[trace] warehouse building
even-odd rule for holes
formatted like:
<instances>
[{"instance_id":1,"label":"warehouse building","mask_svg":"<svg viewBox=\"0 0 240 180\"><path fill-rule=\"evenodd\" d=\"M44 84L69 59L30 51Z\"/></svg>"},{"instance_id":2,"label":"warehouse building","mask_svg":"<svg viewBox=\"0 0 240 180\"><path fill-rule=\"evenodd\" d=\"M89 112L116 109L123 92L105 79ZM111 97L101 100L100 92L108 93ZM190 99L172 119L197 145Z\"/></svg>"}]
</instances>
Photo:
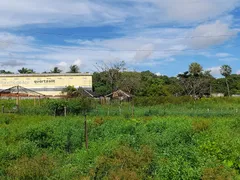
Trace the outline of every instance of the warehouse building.
<instances>
[{"instance_id":1,"label":"warehouse building","mask_svg":"<svg viewBox=\"0 0 240 180\"><path fill-rule=\"evenodd\" d=\"M75 88L82 87L83 89L91 91L92 89L92 74L88 73L68 73L64 74L4 74L0 75L0 91L4 91L5 90L16 86L20 86L35 92L48 96L58 96L62 95L62 90L67 86L74 86Z\"/></svg>"}]
</instances>

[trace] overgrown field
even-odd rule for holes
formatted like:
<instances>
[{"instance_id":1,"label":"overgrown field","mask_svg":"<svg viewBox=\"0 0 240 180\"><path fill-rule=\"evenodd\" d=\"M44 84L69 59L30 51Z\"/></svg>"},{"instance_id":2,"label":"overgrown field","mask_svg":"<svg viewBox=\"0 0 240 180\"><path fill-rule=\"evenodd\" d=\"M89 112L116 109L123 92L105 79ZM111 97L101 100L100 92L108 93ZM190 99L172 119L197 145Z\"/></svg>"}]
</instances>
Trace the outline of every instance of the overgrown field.
<instances>
[{"instance_id":1,"label":"overgrown field","mask_svg":"<svg viewBox=\"0 0 240 180\"><path fill-rule=\"evenodd\" d=\"M133 180L144 179L240 179L240 99L229 99L203 99L196 102L188 101L180 103L168 102L152 106L144 106L140 104L116 104L100 106L94 103L94 108L88 111L87 115L89 148L85 148L84 127L84 117L82 116L83 104L73 100L68 102L56 100L51 102L42 99L40 104L27 100L20 102L20 113L0 113L0 179L108 179L129 179ZM5 112L10 111L14 106L14 101L0 100L5 107ZM56 116L56 107L61 113L63 105L68 107L68 117Z\"/></svg>"}]
</instances>

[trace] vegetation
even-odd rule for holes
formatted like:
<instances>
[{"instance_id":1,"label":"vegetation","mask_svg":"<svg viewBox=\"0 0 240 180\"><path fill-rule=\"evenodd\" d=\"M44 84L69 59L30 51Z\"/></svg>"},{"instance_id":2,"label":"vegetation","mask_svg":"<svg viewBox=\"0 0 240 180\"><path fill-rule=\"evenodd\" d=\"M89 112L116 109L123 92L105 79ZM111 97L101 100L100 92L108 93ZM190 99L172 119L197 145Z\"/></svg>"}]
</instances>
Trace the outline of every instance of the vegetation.
<instances>
[{"instance_id":1,"label":"vegetation","mask_svg":"<svg viewBox=\"0 0 240 180\"><path fill-rule=\"evenodd\" d=\"M225 78L216 78L212 76L210 71L204 70L202 66L195 62L190 64L188 69L184 72L179 74L175 77L169 77L165 75L158 76L152 72L148 71L137 72L135 71L127 71L126 65L124 61L120 61L113 64L109 63L95 64L96 72L93 73L93 90L96 94L101 95L105 95L110 93L118 89L122 90L137 97L151 97L168 96L166 97L175 96L191 96L197 98L208 96L213 93L222 93L225 95L229 96L233 94L240 94L240 75L235 74L231 74L233 69L228 65L223 65L219 72ZM78 73L80 68L76 65L70 65L68 73ZM17 71L24 74L31 73L35 73L33 69L23 68ZM62 71L58 67L54 67L49 73L61 73ZM1 70L0 74L9 74L12 72Z\"/></svg>"},{"instance_id":2,"label":"vegetation","mask_svg":"<svg viewBox=\"0 0 240 180\"><path fill-rule=\"evenodd\" d=\"M225 95L240 93L240 75L231 74L230 66L223 66L220 71L224 77L217 79L211 76L209 71L204 71L200 64L196 63L190 64L188 70L176 77L158 76L150 71L138 72L127 72L123 61L114 65L105 65L97 66L100 71L93 74L93 82L94 90L100 94L105 94L116 89L121 89L133 95L132 103L113 101L100 105L96 100L87 98L83 89L69 86L62 90L68 95L66 99L21 99L16 109L16 99L1 99L0 102L3 106L0 115L0 179L112 179L191 179L240 179L240 158L239 154L240 144L239 138L240 132L240 99L227 97L223 98L204 98L211 93L224 91ZM72 72L77 72L75 67ZM197 102L196 97L201 97Z\"/></svg>"},{"instance_id":3,"label":"vegetation","mask_svg":"<svg viewBox=\"0 0 240 180\"><path fill-rule=\"evenodd\" d=\"M215 78L212 76L210 71L204 70L200 64L196 63L190 63L188 70L183 73L181 73L175 77L170 77L163 75L159 76L149 71L138 72L134 71L126 71L125 64L123 63L117 63L114 65L103 65L98 68L98 72L93 73L93 88L96 93L103 95L107 94L117 89L121 89L129 93L138 97L142 97L143 96L147 97L170 96L189 96L200 98L204 96L208 96L213 93L222 93L226 95L236 94L240 94L240 75L231 74L231 67L227 65L222 66L220 73L225 77L223 78Z\"/></svg>"},{"instance_id":4,"label":"vegetation","mask_svg":"<svg viewBox=\"0 0 240 180\"><path fill-rule=\"evenodd\" d=\"M68 73L79 73L79 67L76 65L72 65L68 68L70 69Z\"/></svg>"},{"instance_id":5,"label":"vegetation","mask_svg":"<svg viewBox=\"0 0 240 180\"><path fill-rule=\"evenodd\" d=\"M227 78L231 75L232 70L230 66L226 65L223 65L220 70L220 73L225 77L228 94L229 97L230 95L230 93L229 86Z\"/></svg>"},{"instance_id":6,"label":"vegetation","mask_svg":"<svg viewBox=\"0 0 240 180\"><path fill-rule=\"evenodd\" d=\"M0 179L238 179L240 175L240 167L239 154L240 144L239 140L240 130L239 110L240 106L239 99L229 98L221 98L203 99L195 101L188 97L173 98L159 97L154 106L141 103L141 99L134 99L134 103L124 103L120 104L116 102L108 105L99 105L95 102L89 103L89 100L78 99L54 100L42 100L33 107L33 100L20 100L20 112L11 114L5 113L0 113ZM88 151L85 147L84 126L84 117L82 112L87 112L88 132ZM15 100L1 100L1 104L5 105L6 112L14 106ZM60 113L54 115L55 109L62 113L65 105L68 110L66 118Z\"/></svg>"},{"instance_id":7,"label":"vegetation","mask_svg":"<svg viewBox=\"0 0 240 180\"><path fill-rule=\"evenodd\" d=\"M63 70L59 69L59 67L54 67L53 70L50 71L50 73L61 73L62 71Z\"/></svg>"},{"instance_id":8,"label":"vegetation","mask_svg":"<svg viewBox=\"0 0 240 180\"><path fill-rule=\"evenodd\" d=\"M13 72L4 70L0 70L0 74L15 74Z\"/></svg>"},{"instance_id":9,"label":"vegetation","mask_svg":"<svg viewBox=\"0 0 240 180\"><path fill-rule=\"evenodd\" d=\"M19 73L22 74L33 74L36 72L32 69L24 68L23 66L23 68L18 70Z\"/></svg>"}]
</instances>

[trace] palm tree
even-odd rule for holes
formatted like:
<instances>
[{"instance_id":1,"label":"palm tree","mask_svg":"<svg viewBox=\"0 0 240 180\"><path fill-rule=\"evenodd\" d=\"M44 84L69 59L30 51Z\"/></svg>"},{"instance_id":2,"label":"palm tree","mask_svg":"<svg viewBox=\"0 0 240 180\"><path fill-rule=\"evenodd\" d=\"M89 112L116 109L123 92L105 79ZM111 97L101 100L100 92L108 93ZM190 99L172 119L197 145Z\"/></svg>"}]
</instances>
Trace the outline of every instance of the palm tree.
<instances>
[{"instance_id":1,"label":"palm tree","mask_svg":"<svg viewBox=\"0 0 240 180\"><path fill-rule=\"evenodd\" d=\"M36 72L34 71L33 70L33 69L24 68L23 66L23 68L18 70L19 73L22 74L33 74Z\"/></svg>"},{"instance_id":2,"label":"palm tree","mask_svg":"<svg viewBox=\"0 0 240 180\"><path fill-rule=\"evenodd\" d=\"M79 73L79 67L76 65L71 65L70 67L70 71L67 73Z\"/></svg>"},{"instance_id":3,"label":"palm tree","mask_svg":"<svg viewBox=\"0 0 240 180\"><path fill-rule=\"evenodd\" d=\"M4 70L0 70L0 74L15 74L13 72Z\"/></svg>"},{"instance_id":4,"label":"palm tree","mask_svg":"<svg viewBox=\"0 0 240 180\"><path fill-rule=\"evenodd\" d=\"M57 67L54 67L53 70L50 71L50 73L61 73L63 71Z\"/></svg>"},{"instance_id":5,"label":"palm tree","mask_svg":"<svg viewBox=\"0 0 240 180\"><path fill-rule=\"evenodd\" d=\"M195 76L201 75L200 74L203 70L202 66L199 64L195 62L193 64L192 62L189 66L189 73Z\"/></svg>"},{"instance_id":6,"label":"palm tree","mask_svg":"<svg viewBox=\"0 0 240 180\"><path fill-rule=\"evenodd\" d=\"M223 65L222 67L221 65L220 71L221 75L225 77L226 83L228 94L229 97L230 95L230 91L228 82L227 78L231 75L232 71L232 68L228 65Z\"/></svg>"}]
</instances>

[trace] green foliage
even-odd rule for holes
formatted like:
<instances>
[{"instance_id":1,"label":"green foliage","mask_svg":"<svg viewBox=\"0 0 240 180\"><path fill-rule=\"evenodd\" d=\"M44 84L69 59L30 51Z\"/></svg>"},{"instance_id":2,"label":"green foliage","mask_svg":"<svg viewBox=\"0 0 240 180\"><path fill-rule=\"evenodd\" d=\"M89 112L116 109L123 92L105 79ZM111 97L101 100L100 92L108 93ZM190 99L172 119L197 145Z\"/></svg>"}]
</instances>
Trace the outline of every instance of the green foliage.
<instances>
[{"instance_id":1,"label":"green foliage","mask_svg":"<svg viewBox=\"0 0 240 180\"><path fill-rule=\"evenodd\" d=\"M68 73L79 73L79 67L76 65L72 65L68 68L70 69Z\"/></svg>"},{"instance_id":2,"label":"green foliage","mask_svg":"<svg viewBox=\"0 0 240 180\"><path fill-rule=\"evenodd\" d=\"M16 161L13 165L7 168L7 176L13 179L46 179L53 174L53 171L55 163L53 159L49 157L45 154L41 155L43 156L38 156L33 158L23 157L17 160Z\"/></svg>"},{"instance_id":3,"label":"green foliage","mask_svg":"<svg viewBox=\"0 0 240 180\"><path fill-rule=\"evenodd\" d=\"M221 75L225 77L226 77L230 76L232 72L232 68L228 65L223 65L222 67L221 65L220 71Z\"/></svg>"},{"instance_id":4,"label":"green foliage","mask_svg":"<svg viewBox=\"0 0 240 180\"><path fill-rule=\"evenodd\" d=\"M67 109L67 113L74 114L76 115L85 113L89 112L94 108L95 104L94 100L90 99L91 98L78 97L78 98L66 100L63 99L59 100L54 100L48 101L47 106L51 111L51 112L55 112L55 115L64 115L64 107L68 108Z\"/></svg>"},{"instance_id":5,"label":"green foliage","mask_svg":"<svg viewBox=\"0 0 240 180\"><path fill-rule=\"evenodd\" d=\"M151 106L161 104L180 104L188 102L193 102L193 98L192 98L188 96L179 97L175 97L169 96L171 97L135 97L134 100L135 105L144 106Z\"/></svg>"},{"instance_id":6,"label":"green foliage","mask_svg":"<svg viewBox=\"0 0 240 180\"><path fill-rule=\"evenodd\" d=\"M100 156L97 160L95 168L91 170L91 177L95 179L131 179L135 180L147 178L149 179L153 176L153 172L154 168L152 167L153 159L153 153L152 149L147 146L142 146L139 150L135 150L132 148L126 146L122 146L112 152L111 154L103 156Z\"/></svg>"},{"instance_id":7,"label":"green foliage","mask_svg":"<svg viewBox=\"0 0 240 180\"><path fill-rule=\"evenodd\" d=\"M135 111L133 116L130 104L125 103L121 104L122 114L119 114L119 104L102 106L97 106L99 115L94 117L94 111L89 112L87 118L89 145L88 151L84 145L84 117L80 114L86 104L79 103L79 99L59 100L52 100L42 101L40 106L35 107L39 108L45 106L49 108L63 105L67 105L72 112L66 117L53 117L53 114L43 116L43 114L38 115L10 114L0 114L0 179L100 179L196 179L238 179L240 171L239 151L240 147L239 136L239 112L235 109L240 107L239 99L229 98L222 98L202 99L196 102L179 98L172 100L165 97L162 104L154 106L137 106L135 101ZM22 101L22 107L32 106L32 101ZM111 109L108 116L107 109Z\"/></svg>"},{"instance_id":8,"label":"green foliage","mask_svg":"<svg viewBox=\"0 0 240 180\"><path fill-rule=\"evenodd\" d=\"M18 70L18 72L21 74L32 74L36 72L32 69L30 69L22 67L23 68Z\"/></svg>"}]
</instances>

